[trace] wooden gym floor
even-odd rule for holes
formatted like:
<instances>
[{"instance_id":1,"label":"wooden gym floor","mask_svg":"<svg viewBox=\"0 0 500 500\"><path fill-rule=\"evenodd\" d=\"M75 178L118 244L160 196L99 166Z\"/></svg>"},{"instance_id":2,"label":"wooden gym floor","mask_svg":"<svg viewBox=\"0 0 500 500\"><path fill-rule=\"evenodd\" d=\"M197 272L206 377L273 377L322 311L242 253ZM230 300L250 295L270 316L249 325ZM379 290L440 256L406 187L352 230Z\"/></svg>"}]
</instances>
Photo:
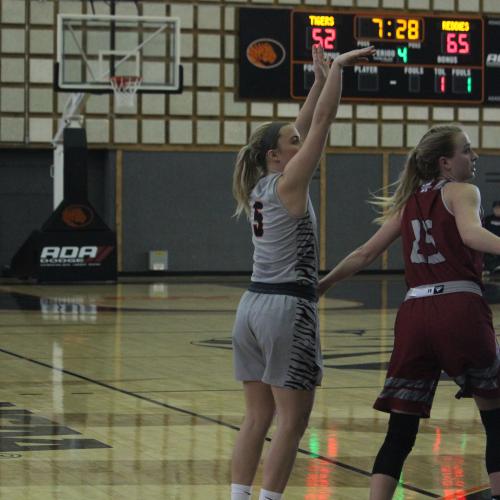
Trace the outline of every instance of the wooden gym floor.
<instances>
[{"instance_id":1,"label":"wooden gym floor","mask_svg":"<svg viewBox=\"0 0 500 500\"><path fill-rule=\"evenodd\" d=\"M235 309L248 278L189 278L150 283L132 282L116 284L54 286L0 284L0 499L133 499L228 500L231 451L243 413L242 387L233 380L230 335ZM321 328L325 367L324 385L319 389L309 428L302 441L296 465L285 494L287 500L350 500L367 498L371 465L385 434L387 415L374 411L371 406L383 383L386 363L391 352L393 319L405 289L402 276L361 276L337 286L321 303ZM487 499L489 493L483 460L484 440L480 417L471 400L455 400L456 385L444 376L438 389L431 419L423 422L415 448L407 462L395 498L408 500L431 498L462 499ZM487 297L493 308L495 327L500 328L500 289L491 281L487 286ZM254 490L256 498L262 474L259 469Z\"/></svg>"}]
</instances>

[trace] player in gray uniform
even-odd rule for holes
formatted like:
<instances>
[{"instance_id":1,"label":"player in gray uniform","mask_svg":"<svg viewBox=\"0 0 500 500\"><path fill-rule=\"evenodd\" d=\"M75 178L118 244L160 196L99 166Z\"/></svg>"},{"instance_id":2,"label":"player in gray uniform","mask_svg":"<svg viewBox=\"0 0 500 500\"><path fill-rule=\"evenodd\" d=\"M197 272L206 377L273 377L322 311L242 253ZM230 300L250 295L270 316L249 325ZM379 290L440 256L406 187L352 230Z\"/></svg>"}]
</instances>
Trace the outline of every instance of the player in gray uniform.
<instances>
[{"instance_id":1,"label":"player in gray uniform","mask_svg":"<svg viewBox=\"0 0 500 500\"><path fill-rule=\"evenodd\" d=\"M246 212L253 230L254 262L251 283L239 304L233 331L234 368L237 379L243 382L246 405L245 418L238 435L233 454L231 500L248 500L266 435L276 411L278 424L265 462L260 500L280 500L293 466L299 442L306 428L313 403L315 386L321 383L322 369L316 300L318 279L318 249L316 233L316 220L309 196L310 182L324 149L330 126L336 114L341 94L342 67L363 60L374 53L373 47L356 50L338 56L328 69L321 47L314 47L313 54L315 81L295 123L272 122L256 129L237 157L233 182L233 193L237 201L236 215Z\"/></svg>"},{"instance_id":2,"label":"player in gray uniform","mask_svg":"<svg viewBox=\"0 0 500 500\"><path fill-rule=\"evenodd\" d=\"M315 214L309 198L306 214L302 217L291 217L277 195L277 184L281 173L271 173L258 181L252 192L250 199L255 212L253 237L254 249L254 264L250 287L241 300L234 328L234 363L236 378L240 380L259 380L269 385L310 391L321 382L322 362L317 328L316 299L318 257ZM265 230L260 230L255 218L265 220Z\"/></svg>"}]
</instances>

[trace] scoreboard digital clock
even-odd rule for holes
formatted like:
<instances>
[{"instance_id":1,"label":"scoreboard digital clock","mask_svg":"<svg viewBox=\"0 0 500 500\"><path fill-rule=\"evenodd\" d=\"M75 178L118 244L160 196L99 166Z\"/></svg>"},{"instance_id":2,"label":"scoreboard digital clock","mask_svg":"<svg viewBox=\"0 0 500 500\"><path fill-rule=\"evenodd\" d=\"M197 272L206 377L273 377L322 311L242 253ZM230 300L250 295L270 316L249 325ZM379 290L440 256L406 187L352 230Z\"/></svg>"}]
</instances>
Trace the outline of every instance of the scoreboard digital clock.
<instances>
[{"instance_id":1,"label":"scoreboard digital clock","mask_svg":"<svg viewBox=\"0 0 500 500\"><path fill-rule=\"evenodd\" d=\"M497 103L498 95L490 99L490 93L500 94L500 85L494 83L500 75L491 76L492 64L484 64L492 58L487 45L495 44L500 37L500 23L494 23L479 16L463 16L451 14L435 15L416 13L409 15L376 10L368 12L307 11L299 9L243 8L239 10L240 53L239 92L240 98L285 99L293 98L300 99L305 98L314 80L311 51L313 45L321 44L328 58L334 59L338 54L357 48L374 45L377 53L368 62L344 69L343 99L353 101L374 101L464 104Z\"/></svg>"},{"instance_id":2,"label":"scoreboard digital clock","mask_svg":"<svg viewBox=\"0 0 500 500\"><path fill-rule=\"evenodd\" d=\"M419 18L390 17L367 15L361 15L356 17L356 39L361 40L377 40L401 42L421 42L423 33L423 20Z\"/></svg>"}]
</instances>

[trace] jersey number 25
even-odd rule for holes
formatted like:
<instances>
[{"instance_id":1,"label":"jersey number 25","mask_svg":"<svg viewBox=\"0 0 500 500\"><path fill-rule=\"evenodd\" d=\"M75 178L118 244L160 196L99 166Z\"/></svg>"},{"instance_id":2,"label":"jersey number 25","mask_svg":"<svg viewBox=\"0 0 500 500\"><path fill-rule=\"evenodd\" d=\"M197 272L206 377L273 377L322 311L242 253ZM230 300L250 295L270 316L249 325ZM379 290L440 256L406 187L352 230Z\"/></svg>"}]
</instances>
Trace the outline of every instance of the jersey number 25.
<instances>
[{"instance_id":1,"label":"jersey number 25","mask_svg":"<svg viewBox=\"0 0 500 500\"><path fill-rule=\"evenodd\" d=\"M444 257L438 250L434 239L430 232L432 228L432 220L429 219L425 220L413 219L411 222L415 238L412 245L411 258L411 262L417 264L423 263L434 264L440 263L445 261ZM427 247L431 246L435 251L434 253L425 255L421 251L420 245L422 232L425 232L425 243Z\"/></svg>"}]
</instances>

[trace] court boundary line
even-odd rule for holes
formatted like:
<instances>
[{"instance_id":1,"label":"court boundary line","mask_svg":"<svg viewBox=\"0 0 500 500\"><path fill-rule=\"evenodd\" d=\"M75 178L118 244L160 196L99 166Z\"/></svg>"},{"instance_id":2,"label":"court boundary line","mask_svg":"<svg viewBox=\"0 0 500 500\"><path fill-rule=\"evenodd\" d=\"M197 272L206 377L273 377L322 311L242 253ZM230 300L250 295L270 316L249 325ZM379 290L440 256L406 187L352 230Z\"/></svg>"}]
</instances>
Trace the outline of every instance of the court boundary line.
<instances>
[{"instance_id":1,"label":"court boundary line","mask_svg":"<svg viewBox=\"0 0 500 500\"><path fill-rule=\"evenodd\" d=\"M234 430L239 431L240 427L234 425L223 421L182 408L147 397L140 394L113 386L104 382L99 381L73 371L57 367L48 363L41 361L1 348L0 352L19 359L72 376L91 383L147 402L156 405L187 415L214 423L221 426ZM310 451L299 447L298 452L311 458L320 460L357 474L367 477L371 477L371 473L353 466ZM439 499L441 497L436 494L409 484L400 482L398 486L416 492L431 498ZM272 438L266 437L266 441L270 442Z\"/></svg>"}]
</instances>

